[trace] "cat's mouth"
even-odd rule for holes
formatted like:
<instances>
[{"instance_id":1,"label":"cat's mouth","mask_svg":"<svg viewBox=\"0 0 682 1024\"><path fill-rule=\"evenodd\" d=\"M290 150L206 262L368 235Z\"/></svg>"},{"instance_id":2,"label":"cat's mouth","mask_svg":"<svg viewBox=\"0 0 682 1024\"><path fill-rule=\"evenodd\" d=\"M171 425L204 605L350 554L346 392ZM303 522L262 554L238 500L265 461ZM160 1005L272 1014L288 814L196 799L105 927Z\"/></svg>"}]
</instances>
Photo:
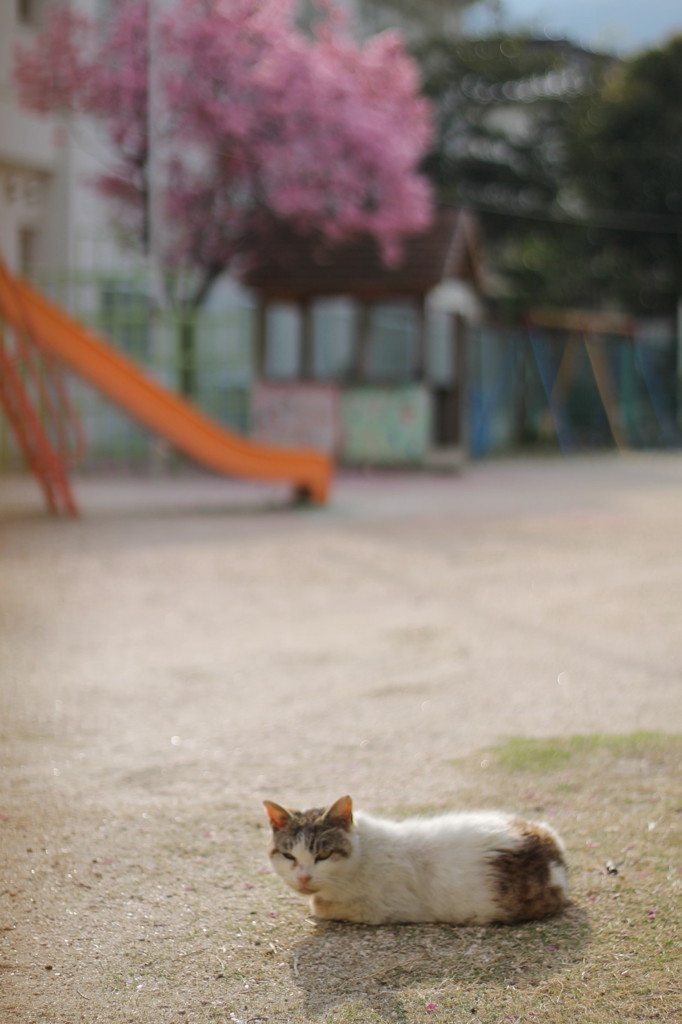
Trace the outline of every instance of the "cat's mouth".
<instances>
[{"instance_id":1,"label":"cat's mouth","mask_svg":"<svg viewBox=\"0 0 682 1024\"><path fill-rule=\"evenodd\" d=\"M318 891L316 887L314 887L307 885L297 885L297 890L300 894L307 895L313 895Z\"/></svg>"}]
</instances>

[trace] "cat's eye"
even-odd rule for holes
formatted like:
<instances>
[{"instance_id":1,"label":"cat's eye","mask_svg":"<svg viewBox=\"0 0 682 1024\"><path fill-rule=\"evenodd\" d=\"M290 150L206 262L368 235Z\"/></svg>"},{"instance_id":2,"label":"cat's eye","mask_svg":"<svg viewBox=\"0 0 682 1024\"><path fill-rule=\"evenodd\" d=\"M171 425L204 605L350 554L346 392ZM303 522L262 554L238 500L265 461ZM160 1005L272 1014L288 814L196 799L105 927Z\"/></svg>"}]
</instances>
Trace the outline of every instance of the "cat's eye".
<instances>
[{"instance_id":1,"label":"cat's eye","mask_svg":"<svg viewBox=\"0 0 682 1024\"><path fill-rule=\"evenodd\" d=\"M287 852L281 851L279 851L283 857L290 861L295 862L296 858L291 854Z\"/></svg>"},{"instance_id":2,"label":"cat's eye","mask_svg":"<svg viewBox=\"0 0 682 1024\"><path fill-rule=\"evenodd\" d=\"M315 861L317 862L326 860L330 858L333 852L334 851L325 851L327 852L322 852L315 856Z\"/></svg>"}]
</instances>

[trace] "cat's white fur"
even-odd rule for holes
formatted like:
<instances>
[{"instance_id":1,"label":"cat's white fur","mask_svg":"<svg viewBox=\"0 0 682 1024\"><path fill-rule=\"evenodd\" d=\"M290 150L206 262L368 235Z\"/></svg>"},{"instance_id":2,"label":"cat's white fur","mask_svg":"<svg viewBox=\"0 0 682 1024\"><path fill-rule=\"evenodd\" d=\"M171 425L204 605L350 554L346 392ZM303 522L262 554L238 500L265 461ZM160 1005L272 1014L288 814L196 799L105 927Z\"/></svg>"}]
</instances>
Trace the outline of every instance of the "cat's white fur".
<instances>
[{"instance_id":1,"label":"cat's white fur","mask_svg":"<svg viewBox=\"0 0 682 1024\"><path fill-rule=\"evenodd\" d=\"M318 862L302 839L288 849L288 856L271 851L272 867L287 885L301 894L311 896L311 908L317 917L373 924L393 922L446 922L456 924L482 924L506 919L495 887L491 882L491 863L500 853L516 851L520 844L515 818L497 811L450 813L435 818L411 818L398 822L382 819L360 812L353 814L347 832L349 855L335 854ZM556 844L557 856L549 865L549 884L566 897L568 889L562 841L548 825L531 826Z\"/></svg>"}]
</instances>

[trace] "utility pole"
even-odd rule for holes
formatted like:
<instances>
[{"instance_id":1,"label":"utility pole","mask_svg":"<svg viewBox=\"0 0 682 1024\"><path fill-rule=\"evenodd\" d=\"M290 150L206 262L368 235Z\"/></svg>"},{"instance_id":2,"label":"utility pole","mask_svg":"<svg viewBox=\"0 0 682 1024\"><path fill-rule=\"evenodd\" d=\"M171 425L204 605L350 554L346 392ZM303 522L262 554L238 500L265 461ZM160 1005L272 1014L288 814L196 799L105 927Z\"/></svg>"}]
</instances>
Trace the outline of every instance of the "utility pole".
<instances>
[{"instance_id":1,"label":"utility pole","mask_svg":"<svg viewBox=\"0 0 682 1024\"><path fill-rule=\"evenodd\" d=\"M152 306L158 312L165 312L167 300L161 268L162 238L162 226L160 212L161 191L159 187L161 180L161 163L159 157L159 138L158 131L161 113L159 98L157 50L156 15L156 0L149 0L148 7L147 109L147 166L146 170L147 206L146 214L147 222L147 256Z\"/></svg>"},{"instance_id":2,"label":"utility pole","mask_svg":"<svg viewBox=\"0 0 682 1024\"><path fill-rule=\"evenodd\" d=\"M148 0L147 49L147 162L146 170L147 268L149 303L150 360L153 373L159 382L167 386L170 382L166 366L168 347L166 340L168 301L162 270L163 234L160 202L162 197L162 180L159 147L159 129L162 113L159 98L156 16L156 0ZM167 442L161 438L153 438L149 444L150 468L154 474L162 473L168 463L170 450Z\"/></svg>"}]
</instances>

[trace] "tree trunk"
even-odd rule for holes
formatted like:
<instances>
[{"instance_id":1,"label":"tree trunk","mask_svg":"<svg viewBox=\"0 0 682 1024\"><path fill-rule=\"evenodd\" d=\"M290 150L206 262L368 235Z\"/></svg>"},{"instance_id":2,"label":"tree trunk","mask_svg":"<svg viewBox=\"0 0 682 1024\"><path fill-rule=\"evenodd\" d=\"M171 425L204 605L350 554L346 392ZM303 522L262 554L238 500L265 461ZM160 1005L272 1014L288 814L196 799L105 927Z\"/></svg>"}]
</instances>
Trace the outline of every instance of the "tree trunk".
<instances>
[{"instance_id":1,"label":"tree trunk","mask_svg":"<svg viewBox=\"0 0 682 1024\"><path fill-rule=\"evenodd\" d=\"M178 340L178 390L183 397L190 399L195 398L197 389L196 319L196 311L192 309L182 312L179 323Z\"/></svg>"},{"instance_id":2,"label":"tree trunk","mask_svg":"<svg viewBox=\"0 0 682 1024\"><path fill-rule=\"evenodd\" d=\"M177 358L177 384L179 393L184 397L191 400L196 398L198 382L197 327L199 312L215 282L224 268L216 265L206 269L195 291L178 303L179 312Z\"/></svg>"}]
</instances>

